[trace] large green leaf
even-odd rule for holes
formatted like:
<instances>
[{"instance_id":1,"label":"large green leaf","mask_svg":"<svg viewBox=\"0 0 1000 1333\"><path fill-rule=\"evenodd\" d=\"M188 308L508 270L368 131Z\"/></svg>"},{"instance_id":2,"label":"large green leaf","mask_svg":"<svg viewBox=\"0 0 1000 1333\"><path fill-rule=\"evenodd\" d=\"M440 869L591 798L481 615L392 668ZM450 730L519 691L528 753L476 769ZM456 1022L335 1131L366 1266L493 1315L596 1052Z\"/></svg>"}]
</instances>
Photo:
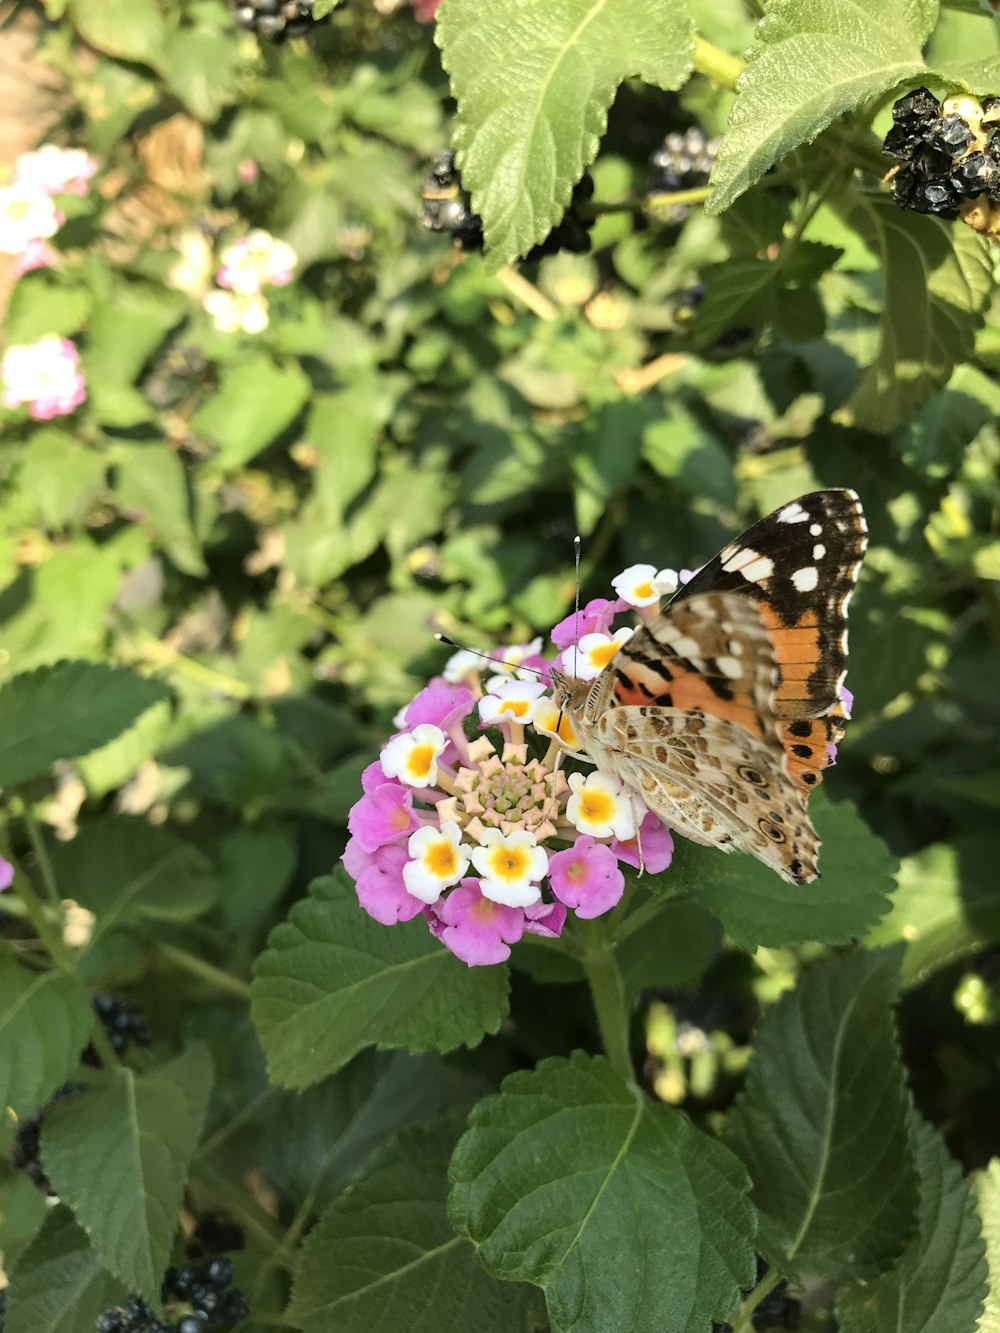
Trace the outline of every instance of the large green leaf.
<instances>
[{"instance_id":1,"label":"large green leaf","mask_svg":"<svg viewBox=\"0 0 1000 1333\"><path fill-rule=\"evenodd\" d=\"M76 1068L94 1020L89 994L79 981L59 971L37 972L19 965L9 954L0 954L0 1106L9 1106L19 1118L31 1114Z\"/></svg>"},{"instance_id":2,"label":"large green leaf","mask_svg":"<svg viewBox=\"0 0 1000 1333\"><path fill-rule=\"evenodd\" d=\"M110 1082L51 1110L45 1117L42 1135L42 1162L53 1186L87 1232L99 1262L147 1300L158 1306L162 1276L169 1259L189 1165L200 1137L212 1081L211 1064L205 1047L196 1044L168 1063L141 1078L128 1068L117 1068Z\"/></svg>"},{"instance_id":3,"label":"large green leaf","mask_svg":"<svg viewBox=\"0 0 1000 1333\"><path fill-rule=\"evenodd\" d=\"M6 1291L7 1303L3 1326L6 1333L76 1333L93 1328L100 1313L124 1301L124 1287L103 1268L85 1232L73 1219L68 1209L58 1208L49 1214L36 1238L20 1258Z\"/></svg>"},{"instance_id":4,"label":"large green leaf","mask_svg":"<svg viewBox=\"0 0 1000 1333\"><path fill-rule=\"evenodd\" d=\"M994 1157L987 1167L975 1173L971 1181L976 1197L989 1273L988 1288L985 1297L985 1307L976 1333L1000 1333L1000 1159Z\"/></svg>"},{"instance_id":5,"label":"large green leaf","mask_svg":"<svg viewBox=\"0 0 1000 1333\"><path fill-rule=\"evenodd\" d=\"M303 371L296 365L277 366L269 357L256 356L226 371L219 388L191 418L191 429L219 447L213 462L213 466L224 473L244 465L291 425L309 397L310 385Z\"/></svg>"},{"instance_id":6,"label":"large green leaf","mask_svg":"<svg viewBox=\"0 0 1000 1333\"><path fill-rule=\"evenodd\" d=\"M103 455L66 432L53 427L44 427L33 432L30 449L25 452L19 474L19 480L24 492L37 506L42 522L49 528L61 528L69 522L83 516L103 487L108 461Z\"/></svg>"},{"instance_id":7,"label":"large green leaf","mask_svg":"<svg viewBox=\"0 0 1000 1333\"><path fill-rule=\"evenodd\" d=\"M422 917L390 928L377 924L360 908L348 876L342 870L313 883L309 898L295 905L287 921L273 931L267 950L256 959L251 1008L274 1081L301 1089L336 1071L367 1045L446 1051L460 1045L475 1046L485 1034L496 1031L507 1007L507 976L505 967L468 968L432 938Z\"/></svg>"},{"instance_id":8,"label":"large green leaf","mask_svg":"<svg viewBox=\"0 0 1000 1333\"><path fill-rule=\"evenodd\" d=\"M191 504L184 466L176 454L162 440L148 444L118 444L114 454L116 466L115 490L119 505L129 512L130 517L146 520L170 559L182 572L202 577L207 571L192 521Z\"/></svg>"},{"instance_id":9,"label":"large green leaf","mask_svg":"<svg viewBox=\"0 0 1000 1333\"><path fill-rule=\"evenodd\" d=\"M649 1100L636 1088L625 1084L606 1060L577 1053L569 1059L548 1059L533 1071L511 1074L497 1094L477 1104L453 1156L449 1212L455 1227L477 1245L480 1261L493 1275L543 1286L554 1333L605 1333L612 1329L670 1329L672 1333L704 1333L711 1320L726 1320L737 1308L740 1288L753 1283L755 1215L746 1195L748 1184L742 1165L721 1144L698 1131L682 1113Z\"/></svg>"},{"instance_id":10,"label":"large green leaf","mask_svg":"<svg viewBox=\"0 0 1000 1333\"><path fill-rule=\"evenodd\" d=\"M872 954L857 953L827 959L811 967L769 1013L760 1027L746 1085L729 1117L725 1139L749 1169L761 1218L759 1249L782 1272L806 1272L833 1279L876 1274L901 1253L912 1229L916 1207L916 1178L908 1126L909 1104L904 1072L898 1052L891 1010L898 983L899 949Z\"/></svg>"},{"instance_id":11,"label":"large green leaf","mask_svg":"<svg viewBox=\"0 0 1000 1333\"><path fill-rule=\"evenodd\" d=\"M950 844L934 844L903 860L899 872L899 884L890 913L867 937L866 944L876 948L902 939L907 944L901 973L904 986L916 985L935 971L962 956L1000 940L1000 888L996 874L996 840L992 833L984 832L959 838Z\"/></svg>"},{"instance_id":12,"label":"large green leaf","mask_svg":"<svg viewBox=\"0 0 1000 1333\"><path fill-rule=\"evenodd\" d=\"M79 661L63 661L15 677L0 689L0 785L15 785L45 772L55 760L79 757L108 742L129 727L150 705L170 695L165 687L126 668L113 668L102 664Z\"/></svg>"},{"instance_id":13,"label":"large green leaf","mask_svg":"<svg viewBox=\"0 0 1000 1333\"><path fill-rule=\"evenodd\" d=\"M84 39L99 50L116 57L156 64L166 37L166 27L157 0L69 0L70 17Z\"/></svg>"},{"instance_id":14,"label":"large green leaf","mask_svg":"<svg viewBox=\"0 0 1000 1333\"><path fill-rule=\"evenodd\" d=\"M851 398L835 415L835 420L879 433L889 433L906 421L933 393L947 382L955 365L969 357L994 289L989 241L966 227L902 211L888 197L854 194L845 211L845 221L855 229L879 260L884 294L880 310L880 340L877 358L865 371Z\"/></svg>"},{"instance_id":15,"label":"large green leaf","mask_svg":"<svg viewBox=\"0 0 1000 1333\"><path fill-rule=\"evenodd\" d=\"M914 1136L920 1185L919 1227L897 1265L874 1280L842 1289L838 1295L836 1311L840 1333L967 1333L988 1333L978 1322L987 1288L987 1264L972 1192L936 1131L914 1114Z\"/></svg>"},{"instance_id":16,"label":"large green leaf","mask_svg":"<svg viewBox=\"0 0 1000 1333\"><path fill-rule=\"evenodd\" d=\"M729 329L743 327L758 329L771 325L799 340L820 337L824 327L823 309L815 286L823 273L835 263L841 252L834 247L807 242L789 248L787 256L780 254L777 260L752 256L739 256L705 268L700 275L705 287L705 299L697 310L693 325L696 345L709 348Z\"/></svg>"},{"instance_id":17,"label":"large green leaf","mask_svg":"<svg viewBox=\"0 0 1000 1333\"><path fill-rule=\"evenodd\" d=\"M726 855L714 849L697 848L679 838L670 874L672 882L692 895L719 917L729 934L745 948L752 950L759 945L778 946L814 940L830 944L843 943L865 934L888 911L895 861L884 844L868 828L850 803L832 804L815 795L810 803L814 824L822 840L820 859L821 880L806 886L793 886L755 860L739 854Z\"/></svg>"},{"instance_id":18,"label":"large green leaf","mask_svg":"<svg viewBox=\"0 0 1000 1333\"><path fill-rule=\"evenodd\" d=\"M404 1133L382 1152L348 1192L326 1211L300 1250L288 1317L307 1333L367 1333L374 1329L406 1329L408 1333L520 1333L534 1294L531 1288L504 1285L487 1275L477 1262L473 1247L453 1233L446 1214L448 1160L461 1123L456 1118Z\"/></svg>"},{"instance_id":19,"label":"large green leaf","mask_svg":"<svg viewBox=\"0 0 1000 1333\"><path fill-rule=\"evenodd\" d=\"M714 188L707 211L720 213L765 173L772 165L798 146L811 141L840 115L925 70L921 48L937 18L938 0L772 0L757 31L738 85L738 95L712 174Z\"/></svg>"},{"instance_id":20,"label":"large green leaf","mask_svg":"<svg viewBox=\"0 0 1000 1333\"><path fill-rule=\"evenodd\" d=\"M594 159L612 101L622 80L634 74L664 89L680 88L691 68L691 19L682 0L517 0L445 0L438 13L437 36L458 105L458 149L464 184L471 191L474 210L483 218L486 244L497 266L525 253L557 223L583 170Z\"/></svg>"}]
</instances>

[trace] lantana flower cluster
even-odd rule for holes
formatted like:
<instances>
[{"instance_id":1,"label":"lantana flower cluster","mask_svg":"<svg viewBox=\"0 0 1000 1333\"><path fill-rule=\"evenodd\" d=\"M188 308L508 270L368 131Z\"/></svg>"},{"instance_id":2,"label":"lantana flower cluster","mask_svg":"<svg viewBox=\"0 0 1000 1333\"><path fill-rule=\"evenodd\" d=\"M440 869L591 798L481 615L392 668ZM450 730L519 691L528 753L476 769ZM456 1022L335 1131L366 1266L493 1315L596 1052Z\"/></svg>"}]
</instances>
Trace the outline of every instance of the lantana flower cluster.
<instances>
[{"instance_id":1,"label":"lantana flower cluster","mask_svg":"<svg viewBox=\"0 0 1000 1333\"><path fill-rule=\"evenodd\" d=\"M361 907L387 927L422 914L432 934L469 966L502 963L525 933L558 938L571 911L584 920L600 917L618 904L626 887L622 865L641 866L654 873L668 868L674 847L670 831L610 773L578 770L587 763L569 718L559 715L549 687L551 665L583 680L595 677L634 630L613 624L625 609L651 618L662 596L691 574L637 564L613 580L617 598L593 600L558 624L550 636L559 656L548 661L540 639L499 649L488 658L460 649L396 719L398 729L362 776L363 794L349 814L350 838L342 860L355 885ZM568 756L578 771L568 771L561 761Z\"/></svg>"},{"instance_id":2,"label":"lantana flower cluster","mask_svg":"<svg viewBox=\"0 0 1000 1333\"><path fill-rule=\"evenodd\" d=\"M98 168L96 162L82 149L63 148L49 144L35 151L22 154L15 162L12 182L0 188L0 252L15 256L13 270L15 278L35 268L53 266L58 256L48 243L66 218L55 202L54 196L70 194L84 197L89 189L89 181Z\"/></svg>"},{"instance_id":3,"label":"lantana flower cluster","mask_svg":"<svg viewBox=\"0 0 1000 1333\"><path fill-rule=\"evenodd\" d=\"M31 417L36 420L47 420L73 412L86 398L86 385L77 348L70 340L49 334L29 344L10 346L4 354L0 372L3 405L8 408L27 406Z\"/></svg>"},{"instance_id":4,"label":"lantana flower cluster","mask_svg":"<svg viewBox=\"0 0 1000 1333\"><path fill-rule=\"evenodd\" d=\"M216 288L205 295L203 304L217 330L226 333L241 331L248 334L258 334L268 327L269 320L269 305L263 289L268 286L281 288L292 281L298 257L292 247L261 229L255 229L223 250L215 277Z\"/></svg>"}]
</instances>

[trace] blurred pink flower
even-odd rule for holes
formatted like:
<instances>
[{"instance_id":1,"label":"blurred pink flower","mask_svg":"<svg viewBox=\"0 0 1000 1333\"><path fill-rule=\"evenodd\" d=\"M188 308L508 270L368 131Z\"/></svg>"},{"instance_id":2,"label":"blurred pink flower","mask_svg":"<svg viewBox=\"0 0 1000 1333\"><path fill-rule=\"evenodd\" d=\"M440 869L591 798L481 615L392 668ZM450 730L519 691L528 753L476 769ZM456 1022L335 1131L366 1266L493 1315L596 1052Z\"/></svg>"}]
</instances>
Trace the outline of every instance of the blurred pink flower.
<instances>
[{"instance_id":1,"label":"blurred pink flower","mask_svg":"<svg viewBox=\"0 0 1000 1333\"><path fill-rule=\"evenodd\" d=\"M435 18L436 12L441 0L413 0L413 6L415 17L418 22L425 23L433 22Z\"/></svg>"},{"instance_id":2,"label":"blurred pink flower","mask_svg":"<svg viewBox=\"0 0 1000 1333\"><path fill-rule=\"evenodd\" d=\"M32 343L8 348L3 358L2 369L3 390L2 399L4 406L13 409L27 404L32 419L48 420L56 416L69 414L86 399L85 379L79 368L79 353L71 341L50 335Z\"/></svg>"},{"instance_id":3,"label":"blurred pink flower","mask_svg":"<svg viewBox=\"0 0 1000 1333\"><path fill-rule=\"evenodd\" d=\"M44 238L33 238L28 243L24 250L17 256L11 268L12 276L16 279L33 270L48 267L53 267L58 263L59 255Z\"/></svg>"},{"instance_id":4,"label":"blurred pink flower","mask_svg":"<svg viewBox=\"0 0 1000 1333\"><path fill-rule=\"evenodd\" d=\"M0 189L0 252L17 255L25 251L33 240L49 238L56 233L65 216L57 209L49 195L36 186L16 182Z\"/></svg>"},{"instance_id":5,"label":"blurred pink flower","mask_svg":"<svg viewBox=\"0 0 1000 1333\"><path fill-rule=\"evenodd\" d=\"M36 151L23 154L15 162L15 178L20 184L41 190L47 194L69 193L83 197L88 191L90 180L97 170L97 163L82 149L64 148L48 143Z\"/></svg>"}]
</instances>

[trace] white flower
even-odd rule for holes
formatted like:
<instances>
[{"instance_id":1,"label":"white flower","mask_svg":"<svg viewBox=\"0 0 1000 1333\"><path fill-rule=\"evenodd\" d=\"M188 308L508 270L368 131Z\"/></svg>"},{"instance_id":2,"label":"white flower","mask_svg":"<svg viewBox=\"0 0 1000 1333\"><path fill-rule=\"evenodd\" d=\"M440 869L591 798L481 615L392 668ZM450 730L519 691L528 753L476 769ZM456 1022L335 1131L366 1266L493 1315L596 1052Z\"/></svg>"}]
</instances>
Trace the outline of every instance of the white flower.
<instances>
[{"instance_id":1,"label":"white flower","mask_svg":"<svg viewBox=\"0 0 1000 1333\"><path fill-rule=\"evenodd\" d=\"M278 240L262 229L257 229L227 247L221 254L221 264L216 276L217 284L244 296L257 294L264 285L284 286L291 281L297 259L296 252L285 242Z\"/></svg>"},{"instance_id":2,"label":"white flower","mask_svg":"<svg viewBox=\"0 0 1000 1333\"><path fill-rule=\"evenodd\" d=\"M383 771L388 777L396 777L407 785L415 787L433 786L437 781L437 760L448 744L448 738L442 730L433 724L421 723L411 732L405 732L389 741L383 749L380 757Z\"/></svg>"},{"instance_id":3,"label":"white flower","mask_svg":"<svg viewBox=\"0 0 1000 1333\"><path fill-rule=\"evenodd\" d=\"M581 742L568 712L558 709L552 697L546 697L536 704L533 716L533 725L536 731L557 740L566 748L572 751L580 750Z\"/></svg>"},{"instance_id":4,"label":"white flower","mask_svg":"<svg viewBox=\"0 0 1000 1333\"><path fill-rule=\"evenodd\" d=\"M631 799L618 778L610 774L597 771L585 776L578 773L570 774L567 781L573 793L567 802L566 816L578 831L599 838L614 836L623 842L635 837L635 823Z\"/></svg>"},{"instance_id":5,"label":"white flower","mask_svg":"<svg viewBox=\"0 0 1000 1333\"><path fill-rule=\"evenodd\" d=\"M212 246L204 232L192 227L182 233L177 242L179 257L164 277L166 285L196 299L202 299L209 286L213 262Z\"/></svg>"},{"instance_id":6,"label":"white flower","mask_svg":"<svg viewBox=\"0 0 1000 1333\"><path fill-rule=\"evenodd\" d=\"M405 888L411 895L428 904L436 902L443 890L459 881L470 864L467 850L461 843L461 829L455 821L445 821L439 829L428 825L416 830L408 839L408 853L412 859L404 864L402 872Z\"/></svg>"},{"instance_id":7,"label":"white flower","mask_svg":"<svg viewBox=\"0 0 1000 1333\"><path fill-rule=\"evenodd\" d=\"M545 685L536 680L507 680L494 688L479 701L479 711L482 722L489 724L505 721L523 724L532 722L536 703L545 692Z\"/></svg>"},{"instance_id":8,"label":"white flower","mask_svg":"<svg viewBox=\"0 0 1000 1333\"><path fill-rule=\"evenodd\" d=\"M462 649L453 654L445 664L442 674L444 679L451 683L458 683L462 681L471 673L480 674L486 667L486 660L478 654L470 650Z\"/></svg>"},{"instance_id":9,"label":"white flower","mask_svg":"<svg viewBox=\"0 0 1000 1333\"><path fill-rule=\"evenodd\" d=\"M546 851L537 845L535 834L525 830L516 830L505 836L499 829L488 828L479 836L482 845L472 850L472 862L481 877L480 889L483 895L493 901L510 907L525 907L537 902L542 895L538 883L547 874L548 860Z\"/></svg>"},{"instance_id":10,"label":"white flower","mask_svg":"<svg viewBox=\"0 0 1000 1333\"><path fill-rule=\"evenodd\" d=\"M571 646L564 651L561 658L562 671L581 680L593 680L612 659L622 644L628 640L635 631L629 627L622 627L611 636L597 631L583 636L577 645Z\"/></svg>"},{"instance_id":11,"label":"white flower","mask_svg":"<svg viewBox=\"0 0 1000 1333\"><path fill-rule=\"evenodd\" d=\"M49 194L71 193L81 196L87 194L88 182L97 170L97 163L82 149L70 149L48 144L36 151L23 154L17 159L15 166L15 176L18 183L44 191Z\"/></svg>"},{"instance_id":12,"label":"white flower","mask_svg":"<svg viewBox=\"0 0 1000 1333\"><path fill-rule=\"evenodd\" d=\"M233 292L214 290L205 295L203 304L217 330L224 333L243 332L254 335L263 331L269 324L267 299L259 295L240 295Z\"/></svg>"},{"instance_id":13,"label":"white flower","mask_svg":"<svg viewBox=\"0 0 1000 1333\"><path fill-rule=\"evenodd\" d=\"M522 679L531 678L534 673L530 672L521 673L518 669L520 665L526 658L541 654L543 642L541 635L527 643L510 645L500 648L490 664L495 674L488 679L486 688L491 692L506 679L512 676Z\"/></svg>"},{"instance_id":14,"label":"white flower","mask_svg":"<svg viewBox=\"0 0 1000 1333\"><path fill-rule=\"evenodd\" d=\"M619 597L636 607L648 606L658 602L662 596L676 590L678 583L676 571L668 569L657 571L654 565L646 564L639 564L627 568L612 580L612 585Z\"/></svg>"},{"instance_id":15,"label":"white flower","mask_svg":"<svg viewBox=\"0 0 1000 1333\"><path fill-rule=\"evenodd\" d=\"M0 189L0 252L15 255L25 250L31 241L51 237L57 231L63 220L63 215L58 211L49 195L36 186L16 182Z\"/></svg>"}]
</instances>

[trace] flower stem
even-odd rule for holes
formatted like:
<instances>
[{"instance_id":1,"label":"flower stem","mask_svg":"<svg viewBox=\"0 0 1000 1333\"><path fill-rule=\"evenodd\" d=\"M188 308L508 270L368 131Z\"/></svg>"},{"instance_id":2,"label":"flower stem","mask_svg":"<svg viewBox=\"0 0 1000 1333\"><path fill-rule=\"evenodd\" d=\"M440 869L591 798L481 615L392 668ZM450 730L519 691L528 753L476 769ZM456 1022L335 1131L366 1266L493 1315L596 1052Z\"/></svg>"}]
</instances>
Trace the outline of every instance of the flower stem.
<instances>
[{"instance_id":1,"label":"flower stem","mask_svg":"<svg viewBox=\"0 0 1000 1333\"><path fill-rule=\"evenodd\" d=\"M629 1038L629 1019L622 980L615 955L613 945L602 924L596 921L583 922L584 944L582 962L590 989L605 1052L612 1066L628 1084L632 1084L634 1080Z\"/></svg>"},{"instance_id":2,"label":"flower stem","mask_svg":"<svg viewBox=\"0 0 1000 1333\"><path fill-rule=\"evenodd\" d=\"M740 1310L732 1322L732 1333L753 1333L753 1326L752 1317L755 1310L782 1280L780 1273L772 1268L749 1294Z\"/></svg>"},{"instance_id":3,"label":"flower stem","mask_svg":"<svg viewBox=\"0 0 1000 1333\"><path fill-rule=\"evenodd\" d=\"M694 34L694 69L717 84L735 91L738 78L744 67L744 62L737 57L715 46L697 34Z\"/></svg>"},{"instance_id":4,"label":"flower stem","mask_svg":"<svg viewBox=\"0 0 1000 1333\"><path fill-rule=\"evenodd\" d=\"M164 959L213 986L246 1001L250 999L250 987L247 982L184 950L168 943L162 942L157 945L157 953Z\"/></svg>"}]
</instances>

